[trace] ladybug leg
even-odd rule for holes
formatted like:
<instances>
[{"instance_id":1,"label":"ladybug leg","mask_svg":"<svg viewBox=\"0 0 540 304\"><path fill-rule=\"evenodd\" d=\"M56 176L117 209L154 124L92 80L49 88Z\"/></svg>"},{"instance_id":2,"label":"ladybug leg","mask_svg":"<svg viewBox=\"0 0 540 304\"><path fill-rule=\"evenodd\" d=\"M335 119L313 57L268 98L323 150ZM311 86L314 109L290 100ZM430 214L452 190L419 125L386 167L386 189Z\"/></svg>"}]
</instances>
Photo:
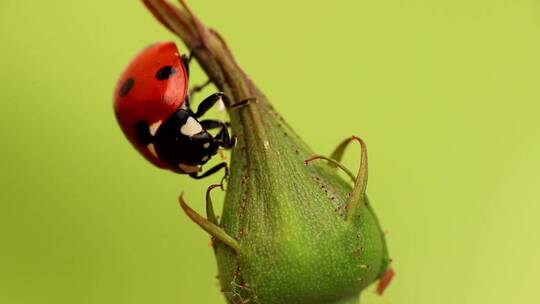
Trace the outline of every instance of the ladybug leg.
<instances>
[{"instance_id":1,"label":"ladybug leg","mask_svg":"<svg viewBox=\"0 0 540 304\"><path fill-rule=\"evenodd\" d=\"M229 134L228 129L229 124L225 122L217 121L219 120L204 120L199 122L206 130L221 128L219 132L215 137L216 142L222 147L226 149L230 149L234 146L236 142L235 138L231 138Z\"/></svg>"},{"instance_id":2,"label":"ladybug leg","mask_svg":"<svg viewBox=\"0 0 540 304\"><path fill-rule=\"evenodd\" d=\"M216 136L216 142L218 142L220 146L221 146L226 149L231 149L236 143L236 138L230 136L228 130L227 125L223 124L222 128Z\"/></svg>"},{"instance_id":3,"label":"ladybug leg","mask_svg":"<svg viewBox=\"0 0 540 304\"><path fill-rule=\"evenodd\" d=\"M218 92L209 96L202 101L199 105L195 114L194 113L195 118L199 118L202 116L221 99L227 99L227 96L222 92Z\"/></svg>"},{"instance_id":4,"label":"ladybug leg","mask_svg":"<svg viewBox=\"0 0 540 304\"><path fill-rule=\"evenodd\" d=\"M207 81L200 85L197 85L191 88L188 95L190 99L192 99L194 94L198 93L210 84L211 84L211 80L209 78Z\"/></svg>"},{"instance_id":5,"label":"ladybug leg","mask_svg":"<svg viewBox=\"0 0 540 304\"><path fill-rule=\"evenodd\" d=\"M211 168L199 176L198 173L193 173L189 174L189 176L195 179L201 179L209 176L217 172L222 169L224 169L225 173L221 181L221 185L228 176L228 168L226 163L222 162Z\"/></svg>"},{"instance_id":6,"label":"ladybug leg","mask_svg":"<svg viewBox=\"0 0 540 304\"><path fill-rule=\"evenodd\" d=\"M226 105L231 105L230 107L232 109L244 106L252 102L256 102L256 98L252 97L243 100L236 103L232 105L231 104L230 99L225 93L221 92L217 92L209 96L202 101L199 105L195 114L196 119L202 116L212 107L220 100L223 99Z\"/></svg>"},{"instance_id":7,"label":"ladybug leg","mask_svg":"<svg viewBox=\"0 0 540 304\"><path fill-rule=\"evenodd\" d=\"M189 56L186 56L184 53L181 57L181 61L182 60L188 76L190 75L190 71L189 67L190 63L194 56L194 52L198 49L202 48L201 46L197 46L191 50Z\"/></svg>"},{"instance_id":8,"label":"ladybug leg","mask_svg":"<svg viewBox=\"0 0 540 304\"><path fill-rule=\"evenodd\" d=\"M189 68L191 60L192 60L194 56L193 57L195 49L193 49L192 51L191 49L189 56L186 56L184 53L181 57L181 59L183 63L186 70L186 72L189 78L190 72L190 68Z\"/></svg>"},{"instance_id":9,"label":"ladybug leg","mask_svg":"<svg viewBox=\"0 0 540 304\"><path fill-rule=\"evenodd\" d=\"M204 129L208 130L215 129L223 127L228 127L229 125L229 123L227 122L223 122L218 120L214 120L209 119L200 121L199 122Z\"/></svg>"}]
</instances>

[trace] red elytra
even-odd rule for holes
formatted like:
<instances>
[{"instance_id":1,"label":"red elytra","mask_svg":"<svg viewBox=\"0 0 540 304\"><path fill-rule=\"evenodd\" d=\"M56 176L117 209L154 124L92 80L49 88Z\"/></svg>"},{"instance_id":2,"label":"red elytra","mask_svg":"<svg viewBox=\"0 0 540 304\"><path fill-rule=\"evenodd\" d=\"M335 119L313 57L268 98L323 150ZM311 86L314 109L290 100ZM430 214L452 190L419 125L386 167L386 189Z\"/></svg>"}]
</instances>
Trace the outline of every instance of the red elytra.
<instances>
[{"instance_id":1,"label":"red elytra","mask_svg":"<svg viewBox=\"0 0 540 304\"><path fill-rule=\"evenodd\" d=\"M143 120L150 126L157 126L180 108L185 101L188 91L188 75L180 54L176 46L172 41L155 43L144 49L134 58L121 75L114 91L114 108L117 119L125 135L137 150L147 159L158 167L167 168L167 165L163 162L152 152L150 148L139 143L135 133L135 124Z\"/></svg>"}]
</instances>

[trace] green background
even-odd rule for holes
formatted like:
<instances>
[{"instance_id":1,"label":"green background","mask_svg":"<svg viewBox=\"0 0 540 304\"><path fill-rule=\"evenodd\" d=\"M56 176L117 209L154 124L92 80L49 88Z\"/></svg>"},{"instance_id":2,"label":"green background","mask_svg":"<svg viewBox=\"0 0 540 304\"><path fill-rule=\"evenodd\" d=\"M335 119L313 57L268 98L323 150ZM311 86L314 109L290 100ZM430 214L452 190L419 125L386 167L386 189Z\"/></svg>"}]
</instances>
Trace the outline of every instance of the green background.
<instances>
[{"instance_id":1,"label":"green background","mask_svg":"<svg viewBox=\"0 0 540 304\"><path fill-rule=\"evenodd\" d=\"M337 142L355 133L368 143L370 166L369 196L386 231L397 277L382 298L375 297L372 287L364 296L363 303L539 303L537 284L540 271L540 55L540 4L536 1L458 0L358 1L190 1L198 15L225 36L241 64L295 129L319 153L329 153ZM181 213L176 198L184 190L191 205L202 211L204 188L219 177L197 181L151 167L132 149L119 130L112 112L112 92L116 79L131 57L149 42L175 38L159 25L138 1L29 1L1 0L0 13L0 303L224 303L217 286L216 267L207 236ZM353 148L344 163L351 168L358 167L358 148ZM193 67L193 84L206 80L201 70ZM225 118L224 114L213 111L213 116Z\"/></svg>"}]
</instances>

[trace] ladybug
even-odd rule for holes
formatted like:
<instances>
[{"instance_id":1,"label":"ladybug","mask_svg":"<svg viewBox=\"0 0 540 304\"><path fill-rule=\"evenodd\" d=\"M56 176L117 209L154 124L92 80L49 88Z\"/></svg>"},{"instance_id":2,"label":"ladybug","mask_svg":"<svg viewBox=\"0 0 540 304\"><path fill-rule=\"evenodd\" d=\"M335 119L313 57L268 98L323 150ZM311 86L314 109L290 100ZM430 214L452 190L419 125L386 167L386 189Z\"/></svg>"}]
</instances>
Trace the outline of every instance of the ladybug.
<instances>
[{"instance_id":1,"label":"ladybug","mask_svg":"<svg viewBox=\"0 0 540 304\"><path fill-rule=\"evenodd\" d=\"M120 76L114 92L114 108L117 120L126 137L145 158L158 167L171 170L177 173L186 174L195 179L203 178L216 172L223 168L227 170L225 161L201 174L202 166L221 148L230 149L235 143L228 134L228 124L217 120L199 120L213 105L226 96L220 92L212 94L201 102L195 113L190 109L188 87L190 57L182 56L174 43L167 41L151 45L141 51L131 62ZM213 129L220 129L215 137L207 131Z\"/></svg>"}]
</instances>

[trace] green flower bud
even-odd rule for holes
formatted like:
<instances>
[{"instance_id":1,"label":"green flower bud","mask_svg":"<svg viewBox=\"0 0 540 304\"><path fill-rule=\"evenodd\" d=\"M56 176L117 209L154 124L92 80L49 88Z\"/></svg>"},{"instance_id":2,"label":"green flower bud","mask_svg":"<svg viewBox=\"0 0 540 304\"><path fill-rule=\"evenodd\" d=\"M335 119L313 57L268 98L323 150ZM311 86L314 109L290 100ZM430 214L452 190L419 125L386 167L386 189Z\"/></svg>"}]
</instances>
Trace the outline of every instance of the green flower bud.
<instances>
[{"instance_id":1,"label":"green flower bud","mask_svg":"<svg viewBox=\"0 0 540 304\"><path fill-rule=\"evenodd\" d=\"M381 277L388 267L389 261L383 232L365 194L367 178L367 160L365 145L360 139L354 137L342 143L333 156L340 159L347 144L355 139L362 144L361 167L357 177L352 176L354 186L337 174L336 166L342 166L335 161L314 161L313 153L271 106L261 93L260 98L230 111L231 125L238 141L231 154L230 175L221 219L218 228L210 201L208 206L210 211L209 221L216 226L208 231L218 240L215 244L221 287L229 303L259 303L266 304L289 303L355 303L360 291Z\"/></svg>"}]
</instances>

